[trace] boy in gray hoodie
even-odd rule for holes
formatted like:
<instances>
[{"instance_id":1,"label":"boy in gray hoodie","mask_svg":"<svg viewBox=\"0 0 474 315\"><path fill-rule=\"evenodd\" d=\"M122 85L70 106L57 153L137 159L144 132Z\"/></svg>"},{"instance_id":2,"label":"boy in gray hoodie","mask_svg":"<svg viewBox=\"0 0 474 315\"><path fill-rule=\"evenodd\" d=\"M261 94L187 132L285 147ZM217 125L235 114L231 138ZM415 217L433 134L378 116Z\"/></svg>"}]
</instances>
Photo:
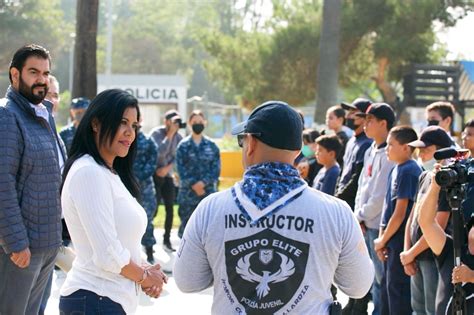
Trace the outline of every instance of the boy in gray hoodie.
<instances>
[{"instance_id":1,"label":"boy in gray hoodie","mask_svg":"<svg viewBox=\"0 0 474 315\"><path fill-rule=\"evenodd\" d=\"M374 305L373 315L380 315L380 285L383 273L383 263L378 259L374 250L374 246L373 241L378 237L382 211L388 183L388 176L394 165L394 163L388 160L385 152L389 130L392 128L395 121L395 115L393 110L388 104L382 103L374 103L367 109L366 113L358 113L366 118L364 129L367 137L375 140L364 155L364 166L360 176L354 211L363 231L369 253L374 264L375 273L375 277L371 292ZM360 300L349 301L349 305L353 302L351 314L367 314L367 308L368 296Z\"/></svg>"}]
</instances>

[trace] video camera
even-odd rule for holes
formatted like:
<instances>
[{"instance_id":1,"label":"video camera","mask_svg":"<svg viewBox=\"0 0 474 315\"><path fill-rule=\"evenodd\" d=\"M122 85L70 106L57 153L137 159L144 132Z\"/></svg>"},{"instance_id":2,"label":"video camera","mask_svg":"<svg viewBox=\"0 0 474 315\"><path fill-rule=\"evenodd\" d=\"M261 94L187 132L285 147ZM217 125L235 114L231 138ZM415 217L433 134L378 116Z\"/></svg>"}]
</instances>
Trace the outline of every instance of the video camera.
<instances>
[{"instance_id":1,"label":"video camera","mask_svg":"<svg viewBox=\"0 0 474 315\"><path fill-rule=\"evenodd\" d=\"M450 158L454 159L454 161L448 165L442 167L440 171L436 174L435 179L438 185L444 188L450 188L455 186L462 185L467 183L474 182L474 174L469 174L469 165L472 159L467 159L469 151L464 149L445 148L438 150L434 155L435 160L442 160Z\"/></svg>"},{"instance_id":2,"label":"video camera","mask_svg":"<svg viewBox=\"0 0 474 315\"><path fill-rule=\"evenodd\" d=\"M177 124L178 124L180 129L186 128L186 123L181 121L183 120L179 117L175 117L177 118L172 118L172 123Z\"/></svg>"},{"instance_id":3,"label":"video camera","mask_svg":"<svg viewBox=\"0 0 474 315\"><path fill-rule=\"evenodd\" d=\"M466 238L462 203L466 196L466 183L474 183L474 174L470 174L469 168L473 160L467 158L469 150L457 150L453 148L447 148L436 151L433 157L437 160L442 160L450 158L455 159L452 163L443 167L436 173L435 180L446 192L449 205L451 209L452 234L454 253L454 266L461 266L461 261L462 249L465 245ZM452 314L461 315L467 315L466 293L460 283L455 283L452 298Z\"/></svg>"}]
</instances>

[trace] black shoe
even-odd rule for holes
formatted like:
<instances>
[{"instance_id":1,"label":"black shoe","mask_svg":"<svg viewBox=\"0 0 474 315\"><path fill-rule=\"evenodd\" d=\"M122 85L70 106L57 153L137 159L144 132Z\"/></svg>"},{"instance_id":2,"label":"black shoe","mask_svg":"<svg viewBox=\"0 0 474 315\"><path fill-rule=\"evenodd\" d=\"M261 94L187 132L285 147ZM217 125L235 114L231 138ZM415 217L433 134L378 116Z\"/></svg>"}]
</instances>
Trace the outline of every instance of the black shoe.
<instances>
[{"instance_id":1,"label":"black shoe","mask_svg":"<svg viewBox=\"0 0 474 315\"><path fill-rule=\"evenodd\" d=\"M168 241L164 241L163 243L163 247L165 251L170 252L174 252L176 251L172 246L169 240Z\"/></svg>"},{"instance_id":2,"label":"black shoe","mask_svg":"<svg viewBox=\"0 0 474 315\"><path fill-rule=\"evenodd\" d=\"M153 254L154 252L153 247L146 247L147 262L151 264L154 264L154 258Z\"/></svg>"}]
</instances>

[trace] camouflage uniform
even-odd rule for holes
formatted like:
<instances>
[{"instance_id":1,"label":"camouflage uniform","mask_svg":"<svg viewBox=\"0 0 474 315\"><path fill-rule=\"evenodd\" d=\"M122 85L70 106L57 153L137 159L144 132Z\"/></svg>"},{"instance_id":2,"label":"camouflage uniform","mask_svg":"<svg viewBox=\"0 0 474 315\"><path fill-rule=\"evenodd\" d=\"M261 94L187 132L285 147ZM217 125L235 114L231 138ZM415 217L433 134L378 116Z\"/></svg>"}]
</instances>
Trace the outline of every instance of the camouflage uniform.
<instances>
[{"instance_id":1,"label":"camouflage uniform","mask_svg":"<svg viewBox=\"0 0 474 315\"><path fill-rule=\"evenodd\" d=\"M180 142L177 149L176 156L176 163L180 181L180 185L178 195L178 200L179 208L178 212L181 220L181 223L178 234L181 238L188 220L196 207L202 199L208 195L217 191L217 184L221 167L219 150L215 143L207 137L203 137L199 145L195 144L190 135ZM202 196L197 196L191 186L199 181L203 181L205 185L205 194Z\"/></svg>"},{"instance_id":2,"label":"camouflage uniform","mask_svg":"<svg viewBox=\"0 0 474 315\"><path fill-rule=\"evenodd\" d=\"M154 227L152 222L157 210L156 194L153 179L153 174L154 174L157 161L157 154L158 150L157 146L153 140L147 137L140 131L137 135L137 154L133 166L134 173L138 180L141 193L141 199L140 203L146 211L147 215L147 226L146 231L142 239L142 245L146 247L151 247L156 244L156 240L153 234Z\"/></svg>"},{"instance_id":3,"label":"camouflage uniform","mask_svg":"<svg viewBox=\"0 0 474 315\"><path fill-rule=\"evenodd\" d=\"M66 146L67 153L69 153L76 130L75 126L72 124L70 124L62 129L59 133L60 136L63 141L65 146Z\"/></svg>"}]
</instances>

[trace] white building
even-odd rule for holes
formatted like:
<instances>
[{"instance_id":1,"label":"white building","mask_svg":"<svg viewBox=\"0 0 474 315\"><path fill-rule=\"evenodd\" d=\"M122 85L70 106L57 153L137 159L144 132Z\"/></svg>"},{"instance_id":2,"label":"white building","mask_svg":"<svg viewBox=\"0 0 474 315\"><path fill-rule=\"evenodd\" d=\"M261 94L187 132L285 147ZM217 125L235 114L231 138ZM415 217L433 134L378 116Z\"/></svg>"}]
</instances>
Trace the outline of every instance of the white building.
<instances>
[{"instance_id":1,"label":"white building","mask_svg":"<svg viewBox=\"0 0 474 315\"><path fill-rule=\"evenodd\" d=\"M183 76L167 75L138 75L116 74L109 75L98 74L98 86L97 93L107 89L118 88L127 91L138 99L142 120L143 131L147 133L153 128L163 124L164 113L171 109L177 109L185 121L187 114L187 85L186 80Z\"/></svg>"}]
</instances>

